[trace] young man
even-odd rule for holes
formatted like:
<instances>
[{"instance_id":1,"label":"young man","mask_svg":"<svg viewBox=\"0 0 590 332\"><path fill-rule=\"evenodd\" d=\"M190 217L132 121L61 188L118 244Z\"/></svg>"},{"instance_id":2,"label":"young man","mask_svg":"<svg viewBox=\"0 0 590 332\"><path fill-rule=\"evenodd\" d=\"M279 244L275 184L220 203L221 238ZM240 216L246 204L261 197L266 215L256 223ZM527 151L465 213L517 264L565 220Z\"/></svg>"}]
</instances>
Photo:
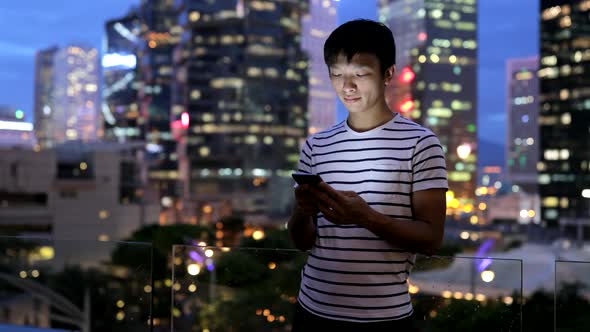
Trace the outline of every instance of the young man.
<instances>
[{"instance_id":1,"label":"young man","mask_svg":"<svg viewBox=\"0 0 590 332\"><path fill-rule=\"evenodd\" d=\"M289 222L290 235L298 249L311 251L303 271L293 331L317 331L324 327L333 328L337 331L408 331L413 311L409 296L407 279L415 259L415 253L433 254L440 245L443 237L446 203L445 195L448 185L443 150L436 136L429 130L391 111L387 106L385 92L387 85L391 83L395 70L395 43L391 32L385 25L367 20L355 20L342 25L332 32L324 45L324 55L333 87L349 112L347 120L308 138L301 153L299 172L320 175L324 181L317 185L299 185L295 190L296 206Z\"/></svg>"}]
</instances>

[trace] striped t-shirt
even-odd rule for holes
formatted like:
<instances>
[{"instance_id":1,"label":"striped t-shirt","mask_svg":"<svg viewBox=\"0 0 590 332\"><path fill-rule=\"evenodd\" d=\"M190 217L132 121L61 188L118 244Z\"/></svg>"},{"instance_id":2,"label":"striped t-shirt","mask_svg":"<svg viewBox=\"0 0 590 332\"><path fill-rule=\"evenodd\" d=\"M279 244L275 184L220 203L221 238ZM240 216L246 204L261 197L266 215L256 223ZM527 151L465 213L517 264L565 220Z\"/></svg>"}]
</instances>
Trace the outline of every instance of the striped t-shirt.
<instances>
[{"instance_id":1,"label":"striped t-shirt","mask_svg":"<svg viewBox=\"0 0 590 332\"><path fill-rule=\"evenodd\" d=\"M448 188L444 154L438 138L429 130L397 114L392 120L372 130L360 133L350 129L345 121L308 138L302 150L298 171L320 175L326 183L338 190L356 192L375 210L392 218L412 220L411 192L434 188ZM413 311L408 290L407 279L415 259L415 254L393 246L366 229L356 225L336 225L326 220L320 213L317 217L317 238L302 272L302 280L298 299L300 304L311 313L331 319L360 322L369 322L399 319L409 316Z\"/></svg>"}]
</instances>

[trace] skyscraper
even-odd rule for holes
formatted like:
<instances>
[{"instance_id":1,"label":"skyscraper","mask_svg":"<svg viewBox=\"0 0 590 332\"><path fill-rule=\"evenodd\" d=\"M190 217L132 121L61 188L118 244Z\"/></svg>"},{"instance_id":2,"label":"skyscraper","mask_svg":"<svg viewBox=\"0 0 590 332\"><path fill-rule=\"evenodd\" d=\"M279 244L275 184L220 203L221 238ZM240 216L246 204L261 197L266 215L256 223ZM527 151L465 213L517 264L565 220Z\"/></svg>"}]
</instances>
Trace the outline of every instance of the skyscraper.
<instances>
[{"instance_id":1,"label":"skyscraper","mask_svg":"<svg viewBox=\"0 0 590 332\"><path fill-rule=\"evenodd\" d=\"M236 213L244 215L247 221L263 220L269 214L286 214L291 200L292 183L289 175L296 167L299 157L299 141L307 135L306 109L307 105L307 73L308 63L301 47L301 20L308 3L300 1L262 1L233 0L208 2L182 1L180 20L185 30L178 50L176 74L178 79L173 110L177 120L174 125L178 129L180 146L179 152L181 176L184 180L186 207L206 221L212 212L210 202L228 201Z\"/></svg>"},{"instance_id":2,"label":"skyscraper","mask_svg":"<svg viewBox=\"0 0 590 332\"><path fill-rule=\"evenodd\" d=\"M180 34L182 30L177 24L177 13L174 0L142 0L140 5L139 12L142 27L141 34L142 40L138 49L138 60L140 68L138 70L139 92L139 111L145 133L145 140L147 144L148 180L151 186L156 188L160 198L169 197L174 197L179 193L176 187L178 178L177 171L176 143L171 135L171 90L174 79L173 66L173 51L178 43Z\"/></svg>"},{"instance_id":3,"label":"skyscraper","mask_svg":"<svg viewBox=\"0 0 590 332\"><path fill-rule=\"evenodd\" d=\"M540 82L540 123L541 146L540 161L538 165L542 220L549 226L554 226L569 219L587 219L590 214L590 78L590 42L587 35L590 30L590 1L576 0L541 0L541 41L539 78Z\"/></svg>"},{"instance_id":4,"label":"skyscraper","mask_svg":"<svg viewBox=\"0 0 590 332\"><path fill-rule=\"evenodd\" d=\"M41 147L51 147L69 140L94 141L101 136L101 126L99 122L99 74L98 51L94 48L76 45L72 45L61 48L51 48L37 53L35 99L36 129Z\"/></svg>"},{"instance_id":5,"label":"skyscraper","mask_svg":"<svg viewBox=\"0 0 590 332\"><path fill-rule=\"evenodd\" d=\"M108 21L105 25L105 34L103 46L102 67L103 76L102 103L101 107L104 119L105 140L124 142L143 139L142 128L145 120L141 115L138 103L138 93L139 85L137 75L137 50L143 40L141 38L141 23L139 17L133 12L126 16Z\"/></svg>"},{"instance_id":6,"label":"skyscraper","mask_svg":"<svg viewBox=\"0 0 590 332\"><path fill-rule=\"evenodd\" d=\"M539 88L537 72L539 57L529 57L531 58L512 59L507 62L507 164L509 178L514 185L518 185L521 189L531 194L538 192L537 177L537 166L539 150L539 128L538 124L539 108Z\"/></svg>"},{"instance_id":7,"label":"skyscraper","mask_svg":"<svg viewBox=\"0 0 590 332\"><path fill-rule=\"evenodd\" d=\"M307 110L308 110L309 132L311 134L318 132L333 125L336 120L336 96L331 85L327 68L324 61L323 52L323 48L325 41L329 35L337 26L337 6L338 2L331 0L310 0L308 13L303 16L302 25L303 29L302 40L302 46L309 56L309 67L308 71L309 79L309 98Z\"/></svg>"},{"instance_id":8,"label":"skyscraper","mask_svg":"<svg viewBox=\"0 0 590 332\"><path fill-rule=\"evenodd\" d=\"M53 108L52 115L54 129L53 136L55 142L60 143L70 140L94 141L101 136L102 126L99 122L99 107L100 103L99 88L99 72L98 49L90 47L71 45L60 49L55 54L54 63L55 67Z\"/></svg>"},{"instance_id":9,"label":"skyscraper","mask_svg":"<svg viewBox=\"0 0 590 332\"><path fill-rule=\"evenodd\" d=\"M457 208L463 211L470 211L475 195L477 159L477 0L379 0L379 19L392 29L397 45L397 81L391 87L389 94L389 104L392 109L430 128L438 135L446 155L450 189L458 201L450 208Z\"/></svg>"},{"instance_id":10,"label":"skyscraper","mask_svg":"<svg viewBox=\"0 0 590 332\"><path fill-rule=\"evenodd\" d=\"M56 46L41 50L36 53L35 62L35 77L34 100L34 130L39 144L41 148L48 148L52 146L53 128L51 119L54 84L54 56L58 49Z\"/></svg>"}]
</instances>

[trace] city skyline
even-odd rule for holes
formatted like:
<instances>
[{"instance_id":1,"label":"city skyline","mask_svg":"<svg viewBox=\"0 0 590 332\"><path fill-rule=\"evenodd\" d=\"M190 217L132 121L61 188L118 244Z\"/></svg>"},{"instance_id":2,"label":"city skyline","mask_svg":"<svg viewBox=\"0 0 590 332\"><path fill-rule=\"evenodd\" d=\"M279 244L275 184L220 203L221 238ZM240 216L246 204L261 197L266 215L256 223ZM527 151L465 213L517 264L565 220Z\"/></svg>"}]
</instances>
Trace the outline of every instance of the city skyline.
<instances>
[{"instance_id":1,"label":"city skyline","mask_svg":"<svg viewBox=\"0 0 590 332\"><path fill-rule=\"evenodd\" d=\"M122 1L107 0L99 5L90 2L84 3L62 0L62 6L46 3L39 3L32 9L29 3L4 3L0 11L0 25L7 33L0 41L0 64L4 69L0 76L0 82L5 88L0 91L0 103L23 109L26 114L26 120L32 122L34 75L34 55L37 50L56 44L62 46L72 42L81 41L100 48L104 34L104 24L107 20L125 15L132 6L139 6L139 1ZM481 106L478 126L480 139L500 144L505 144L506 121L505 102L505 61L510 58L531 56L538 54L538 2L533 0L520 1L516 3L507 0L479 2L479 48L479 86L478 101ZM377 19L377 4L370 6L365 2L349 0L341 0L339 5L338 22L342 23L351 19L360 17ZM341 120L345 114L340 106L337 119ZM31 21L39 22L33 26L22 23ZM70 29L71 26L88 27L80 29ZM497 23L500 12L502 20Z\"/></svg>"}]
</instances>

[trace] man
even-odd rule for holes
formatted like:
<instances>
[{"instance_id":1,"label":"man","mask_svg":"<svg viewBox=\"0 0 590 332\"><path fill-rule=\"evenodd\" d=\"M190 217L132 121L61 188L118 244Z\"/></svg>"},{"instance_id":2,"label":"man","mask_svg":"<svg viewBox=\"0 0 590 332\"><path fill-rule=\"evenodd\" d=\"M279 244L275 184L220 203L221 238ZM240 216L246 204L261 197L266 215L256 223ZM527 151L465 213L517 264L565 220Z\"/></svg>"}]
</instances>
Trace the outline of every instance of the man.
<instances>
[{"instance_id":1,"label":"man","mask_svg":"<svg viewBox=\"0 0 590 332\"><path fill-rule=\"evenodd\" d=\"M311 250L302 274L302 280L293 327L293 331L316 331L329 327L337 331L405 331L410 328L413 311L408 290L407 278L415 260L415 252L432 255L440 245L443 237L446 204L445 193L448 187L443 150L436 136L429 130L391 111L387 105L385 92L395 73L395 43L391 31L383 24L367 20L355 20L342 25L332 32L324 45L324 55L333 87L349 112L347 120L308 138L302 150L299 172L320 175L324 181L317 185L300 185L295 189L296 205L289 222L291 238L300 250Z\"/></svg>"}]
</instances>

